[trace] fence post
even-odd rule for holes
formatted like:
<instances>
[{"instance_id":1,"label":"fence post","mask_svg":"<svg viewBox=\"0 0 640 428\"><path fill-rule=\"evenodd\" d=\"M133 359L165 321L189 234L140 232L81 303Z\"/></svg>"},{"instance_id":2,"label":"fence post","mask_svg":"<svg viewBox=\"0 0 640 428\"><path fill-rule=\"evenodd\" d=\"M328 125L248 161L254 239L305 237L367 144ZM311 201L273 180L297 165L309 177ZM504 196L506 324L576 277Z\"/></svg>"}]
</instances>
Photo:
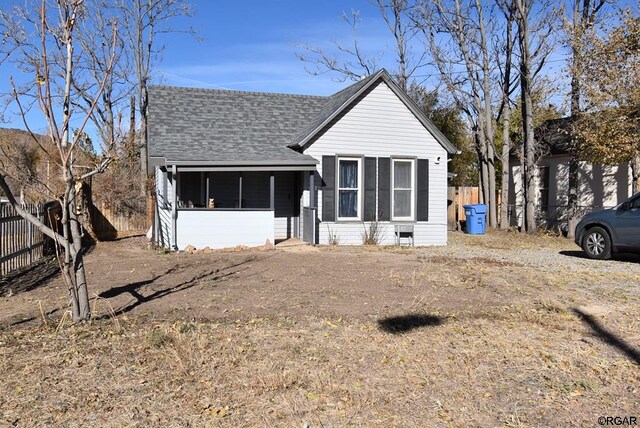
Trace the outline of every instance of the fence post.
<instances>
[{"instance_id":1,"label":"fence post","mask_svg":"<svg viewBox=\"0 0 640 428\"><path fill-rule=\"evenodd\" d=\"M27 224L27 232L28 238L27 236L28 242L28 264L30 265L33 261L33 255L32 253L33 249L32 244L33 246L32 231L32 223L29 221L25 220Z\"/></svg>"},{"instance_id":2,"label":"fence post","mask_svg":"<svg viewBox=\"0 0 640 428\"><path fill-rule=\"evenodd\" d=\"M0 203L0 257L4 256L3 246L4 238L3 225L4 211L4 204ZM0 275L4 275L4 262L0 262Z\"/></svg>"}]
</instances>

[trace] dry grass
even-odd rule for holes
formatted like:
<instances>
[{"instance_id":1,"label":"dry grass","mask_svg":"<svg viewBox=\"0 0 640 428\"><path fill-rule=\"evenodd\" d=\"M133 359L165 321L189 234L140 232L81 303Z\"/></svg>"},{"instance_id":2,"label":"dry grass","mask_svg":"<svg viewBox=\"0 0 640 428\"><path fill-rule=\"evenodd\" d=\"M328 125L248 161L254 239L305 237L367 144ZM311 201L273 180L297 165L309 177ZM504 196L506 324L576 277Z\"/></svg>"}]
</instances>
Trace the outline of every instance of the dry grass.
<instances>
[{"instance_id":1,"label":"dry grass","mask_svg":"<svg viewBox=\"0 0 640 428\"><path fill-rule=\"evenodd\" d=\"M460 243L464 243L464 245L479 246L489 249L517 250L522 249L555 248L562 248L567 245L567 241L558 237L546 234L542 232L534 235L530 235L512 230L506 232L493 230L488 230L486 235L478 235L450 234L450 240L453 244Z\"/></svg>"},{"instance_id":2,"label":"dry grass","mask_svg":"<svg viewBox=\"0 0 640 428\"><path fill-rule=\"evenodd\" d=\"M71 326L41 311L46 322L10 327L0 331L0 425L31 426L177 427L198 426L492 426L515 427L556 426L595 426L601 415L637 415L640 401L640 369L632 353L640 343L637 289L623 286L623 273L612 286L609 277L581 272L568 280L569 272L542 272L528 265L491 259L491 255L464 260L413 249L331 248L312 253L314 259L331 263L335 270L319 277L305 254L249 258L251 265L219 282L208 276L183 293L193 293L191 307L184 307L179 293L166 295L163 308L146 303L127 315L113 316L118 300L96 299L96 311L107 316L83 326ZM187 279L211 263L195 258L179 260ZM293 291L304 286L288 270L287 260L316 279L298 294ZM580 307L621 342L615 343L573 312ZM170 256L151 254L145 263L160 259L165 269ZM507 238L499 236L487 245L506 246ZM203 310L214 314L207 320L193 321ZM223 255L229 263L247 255ZM195 312L206 301L215 305ZM241 300L251 290L253 300ZM150 293L161 286L153 283ZM533 241L513 245L535 245ZM127 264L115 268L125 271Z\"/></svg>"},{"instance_id":3,"label":"dry grass","mask_svg":"<svg viewBox=\"0 0 640 428\"><path fill-rule=\"evenodd\" d=\"M312 426L422 426L426 420L432 426L510 426L593 425L598 415L631 414L638 409L638 366L618 356L596 339L590 338L581 322L563 309L540 302L536 308L509 307L477 317L446 317L441 324L394 336L381 330L376 323L338 319L241 319L226 323L139 323L134 320L122 321L120 326L109 321L57 331L43 327L2 334L2 409L4 421L22 426L271 426L302 426L306 421Z\"/></svg>"}]
</instances>

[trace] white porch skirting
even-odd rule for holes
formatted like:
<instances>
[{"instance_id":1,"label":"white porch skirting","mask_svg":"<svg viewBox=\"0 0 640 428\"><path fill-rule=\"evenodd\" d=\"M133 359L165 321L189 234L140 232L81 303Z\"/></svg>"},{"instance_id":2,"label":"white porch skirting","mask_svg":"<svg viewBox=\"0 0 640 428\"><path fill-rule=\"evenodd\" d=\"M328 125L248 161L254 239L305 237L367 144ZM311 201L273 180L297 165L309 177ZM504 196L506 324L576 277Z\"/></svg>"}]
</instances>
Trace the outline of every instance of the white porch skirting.
<instances>
[{"instance_id":1,"label":"white porch skirting","mask_svg":"<svg viewBox=\"0 0 640 428\"><path fill-rule=\"evenodd\" d=\"M215 248L233 247L240 245L251 247L264 245L267 239L274 244L275 231L274 224L274 212L270 210L259 210L255 211L247 210L178 210L177 223L177 245L179 250L183 250L186 246L191 245L198 249L206 247Z\"/></svg>"}]
</instances>

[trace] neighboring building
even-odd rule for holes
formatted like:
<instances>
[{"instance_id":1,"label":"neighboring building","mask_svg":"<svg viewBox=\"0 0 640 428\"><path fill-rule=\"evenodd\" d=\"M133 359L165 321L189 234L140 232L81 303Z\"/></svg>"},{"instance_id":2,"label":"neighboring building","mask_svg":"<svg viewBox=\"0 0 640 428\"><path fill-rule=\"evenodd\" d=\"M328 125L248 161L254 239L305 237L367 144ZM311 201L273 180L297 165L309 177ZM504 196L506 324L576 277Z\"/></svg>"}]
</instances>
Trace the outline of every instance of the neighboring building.
<instances>
[{"instance_id":1,"label":"neighboring building","mask_svg":"<svg viewBox=\"0 0 640 428\"><path fill-rule=\"evenodd\" d=\"M298 236L311 243L326 244L336 240L341 244L363 244L363 232L373 223L380 225L379 243L395 244L397 231L412 235L415 245L444 245L447 241L447 156L457 150L393 81L386 71L382 70L329 97L156 86L149 89L149 166L155 177L157 201L155 239L158 244L171 249L183 249L187 246L219 248L239 245L254 246Z\"/></svg>"},{"instance_id":2,"label":"neighboring building","mask_svg":"<svg viewBox=\"0 0 640 428\"><path fill-rule=\"evenodd\" d=\"M543 156L539 159L536 180L536 195L538 199L538 217L541 224L548 227L566 226L566 215L568 200L569 157L570 131L570 118L548 120L540 129L536 130L536 136L542 144ZM626 163L618 165L599 165L580 160L579 166L578 207L582 215L589 212L614 207L631 196L632 178L630 166ZM509 194L510 222L511 226L522 226L523 216L523 194L522 177L518 159L512 158L510 173L510 190Z\"/></svg>"}]
</instances>

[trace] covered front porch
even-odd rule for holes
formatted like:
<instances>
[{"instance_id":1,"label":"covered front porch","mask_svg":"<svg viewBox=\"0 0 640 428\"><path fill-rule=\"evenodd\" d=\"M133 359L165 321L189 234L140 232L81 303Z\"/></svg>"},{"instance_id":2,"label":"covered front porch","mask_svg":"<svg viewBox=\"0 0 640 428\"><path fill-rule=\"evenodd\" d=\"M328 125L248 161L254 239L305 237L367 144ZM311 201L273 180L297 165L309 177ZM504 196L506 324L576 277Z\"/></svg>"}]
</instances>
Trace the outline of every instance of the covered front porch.
<instances>
[{"instance_id":1,"label":"covered front porch","mask_svg":"<svg viewBox=\"0 0 640 428\"><path fill-rule=\"evenodd\" d=\"M155 236L156 243L167 248L182 250L190 245L196 248L226 248L240 245L250 247L263 246L267 241L274 243L294 237L302 237L304 231L301 222L301 212L307 212L308 208L302 208L303 183L314 180L305 180L305 175L314 174L315 165L265 166L188 166L173 165L165 167L156 167L156 188L157 202Z\"/></svg>"}]
</instances>

